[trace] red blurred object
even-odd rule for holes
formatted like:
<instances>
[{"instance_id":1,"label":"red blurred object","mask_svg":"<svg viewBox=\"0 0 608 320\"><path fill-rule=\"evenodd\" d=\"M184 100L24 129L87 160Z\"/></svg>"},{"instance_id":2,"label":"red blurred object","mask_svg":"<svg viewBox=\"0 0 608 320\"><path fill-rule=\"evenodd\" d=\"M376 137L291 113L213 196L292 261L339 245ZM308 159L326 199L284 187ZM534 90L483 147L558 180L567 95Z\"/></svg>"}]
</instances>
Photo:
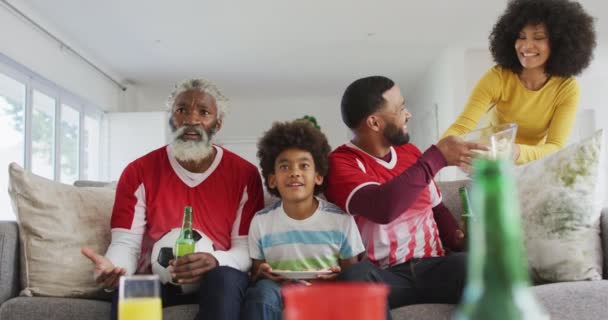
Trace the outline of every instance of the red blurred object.
<instances>
[{"instance_id":1,"label":"red blurred object","mask_svg":"<svg viewBox=\"0 0 608 320\"><path fill-rule=\"evenodd\" d=\"M282 288L282 292L284 300L284 315L286 320L365 320L385 320L387 311L387 297L389 290L387 285L374 283L316 283L311 286L293 285L288 285Z\"/></svg>"}]
</instances>

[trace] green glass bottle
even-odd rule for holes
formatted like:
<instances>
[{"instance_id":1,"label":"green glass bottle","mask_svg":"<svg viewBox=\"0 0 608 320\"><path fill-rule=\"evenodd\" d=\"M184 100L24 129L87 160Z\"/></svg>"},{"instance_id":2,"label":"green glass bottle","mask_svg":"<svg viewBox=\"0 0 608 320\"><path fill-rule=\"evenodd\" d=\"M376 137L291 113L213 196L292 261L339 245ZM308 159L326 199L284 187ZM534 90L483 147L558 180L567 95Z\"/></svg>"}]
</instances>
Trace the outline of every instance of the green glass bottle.
<instances>
[{"instance_id":1,"label":"green glass bottle","mask_svg":"<svg viewBox=\"0 0 608 320\"><path fill-rule=\"evenodd\" d=\"M521 221L512 170L512 164L506 160L474 159L473 161L473 187L471 191L472 210L476 218L469 221L469 249L467 279L462 302L455 314L455 319L461 320L470 319L516 320L523 319L544 320L549 318L531 291L526 257L521 232Z\"/></svg>"},{"instance_id":2,"label":"green glass bottle","mask_svg":"<svg viewBox=\"0 0 608 320\"><path fill-rule=\"evenodd\" d=\"M192 207L186 206L184 209L183 221L181 230L180 235L177 240L175 244L174 253L175 251L175 257L181 257L187 254L193 253L195 250L195 244L192 226Z\"/></svg>"},{"instance_id":3,"label":"green glass bottle","mask_svg":"<svg viewBox=\"0 0 608 320\"><path fill-rule=\"evenodd\" d=\"M470 202L468 192L466 186L461 186L459 189L459 193L462 207L461 222L461 228L464 234L465 238L465 242L468 246L468 237L470 220L472 219L472 213L470 209Z\"/></svg>"}]
</instances>

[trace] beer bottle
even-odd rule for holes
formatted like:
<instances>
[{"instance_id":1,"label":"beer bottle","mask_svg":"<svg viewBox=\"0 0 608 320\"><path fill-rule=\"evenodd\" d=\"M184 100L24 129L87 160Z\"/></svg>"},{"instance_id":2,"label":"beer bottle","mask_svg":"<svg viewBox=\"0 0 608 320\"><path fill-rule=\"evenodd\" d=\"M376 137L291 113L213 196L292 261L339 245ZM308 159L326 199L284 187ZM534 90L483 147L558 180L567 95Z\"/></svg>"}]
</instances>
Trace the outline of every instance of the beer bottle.
<instances>
[{"instance_id":1,"label":"beer bottle","mask_svg":"<svg viewBox=\"0 0 608 320\"><path fill-rule=\"evenodd\" d=\"M470 202L467 189L464 185L459 188L459 193L462 207L461 222L461 229L465 236L465 243L469 244L468 243L469 222L472 218L472 213L470 209Z\"/></svg>"},{"instance_id":2,"label":"beer bottle","mask_svg":"<svg viewBox=\"0 0 608 320\"><path fill-rule=\"evenodd\" d=\"M470 220L467 280L462 301L456 312L455 319L461 320L470 319L516 320L523 319L545 320L549 318L536 299L530 287L526 256L524 251L519 210L511 164L506 160L493 160L478 158L473 161L473 187L471 191L472 208L476 219Z\"/></svg>"},{"instance_id":3,"label":"beer bottle","mask_svg":"<svg viewBox=\"0 0 608 320\"><path fill-rule=\"evenodd\" d=\"M187 254L194 252L195 248L195 244L192 226L192 207L186 206L184 209L183 221L181 230L180 235L176 241L174 250L175 252L175 257L181 257Z\"/></svg>"}]
</instances>

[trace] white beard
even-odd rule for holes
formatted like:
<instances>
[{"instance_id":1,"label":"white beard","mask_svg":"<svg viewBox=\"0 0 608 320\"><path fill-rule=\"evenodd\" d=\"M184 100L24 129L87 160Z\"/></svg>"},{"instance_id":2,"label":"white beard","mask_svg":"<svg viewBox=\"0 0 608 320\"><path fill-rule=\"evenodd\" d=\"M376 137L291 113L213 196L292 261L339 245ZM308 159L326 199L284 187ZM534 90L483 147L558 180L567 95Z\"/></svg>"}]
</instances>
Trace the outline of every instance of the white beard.
<instances>
[{"instance_id":1,"label":"white beard","mask_svg":"<svg viewBox=\"0 0 608 320\"><path fill-rule=\"evenodd\" d=\"M180 161L188 162L189 161L200 162L212 154L213 147L207 134L204 130L197 130L201 136L201 140L197 141L189 140L183 140L180 138L185 131L185 127L181 127L172 133L173 139L170 145L173 155Z\"/></svg>"}]
</instances>

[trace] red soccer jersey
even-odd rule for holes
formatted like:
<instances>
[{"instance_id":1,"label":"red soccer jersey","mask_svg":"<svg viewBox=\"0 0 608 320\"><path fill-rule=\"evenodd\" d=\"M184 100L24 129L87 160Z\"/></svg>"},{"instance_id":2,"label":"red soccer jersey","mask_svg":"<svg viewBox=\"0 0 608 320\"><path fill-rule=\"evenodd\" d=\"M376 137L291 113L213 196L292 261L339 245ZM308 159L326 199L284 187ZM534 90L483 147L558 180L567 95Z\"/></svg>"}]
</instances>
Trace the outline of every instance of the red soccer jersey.
<instances>
[{"instance_id":1,"label":"red soccer jersey","mask_svg":"<svg viewBox=\"0 0 608 320\"><path fill-rule=\"evenodd\" d=\"M366 248L369 260L382 267L386 267L405 262L412 258L443 256L444 252L434 218L432 208L441 202L441 197L433 181L418 196L415 202L396 219L385 225L375 223L361 216L355 216ZM334 203L348 212L348 204L354 193L366 185L375 184L383 184L400 174L416 162L422 153L413 144L407 144L390 148L391 156L390 163L374 157L363 151L350 142L339 147L330 154L330 166L325 193L328 200ZM350 214L357 215L356 211Z\"/></svg>"},{"instance_id":2,"label":"red soccer jersey","mask_svg":"<svg viewBox=\"0 0 608 320\"><path fill-rule=\"evenodd\" d=\"M145 272L150 264L150 254L152 245L171 229L181 227L184 207L190 205L193 209L193 228L202 232L212 240L216 250L229 251L232 237L247 236L250 223L254 214L263 208L263 197L260 176L256 167L233 153L218 146L214 146L217 153L213 163L205 173L192 173L184 169L168 151L169 146L165 146L149 153L129 164L123 172L118 183L111 223L112 230L120 229L143 235L143 239L138 270Z\"/></svg>"}]
</instances>

